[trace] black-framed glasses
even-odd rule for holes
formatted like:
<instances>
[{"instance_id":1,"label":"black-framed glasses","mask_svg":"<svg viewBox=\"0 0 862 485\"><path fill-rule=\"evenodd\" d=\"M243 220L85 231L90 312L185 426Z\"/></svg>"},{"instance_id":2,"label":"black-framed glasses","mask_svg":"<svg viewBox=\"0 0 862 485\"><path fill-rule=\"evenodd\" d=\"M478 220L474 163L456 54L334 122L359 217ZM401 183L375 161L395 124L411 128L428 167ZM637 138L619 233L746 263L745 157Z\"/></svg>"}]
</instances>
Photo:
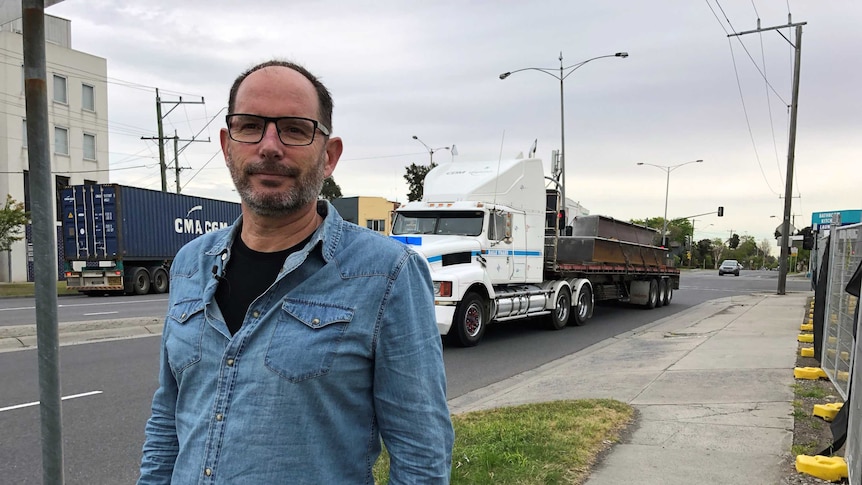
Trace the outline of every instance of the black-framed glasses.
<instances>
[{"instance_id":1,"label":"black-framed glasses","mask_svg":"<svg viewBox=\"0 0 862 485\"><path fill-rule=\"evenodd\" d=\"M231 114L226 116L227 127L230 138L237 142L254 144L262 140L268 124L274 123L280 140L284 145L293 146L306 146L312 144L317 130L327 137L330 133L328 129L315 120L301 117L268 117L250 114Z\"/></svg>"}]
</instances>

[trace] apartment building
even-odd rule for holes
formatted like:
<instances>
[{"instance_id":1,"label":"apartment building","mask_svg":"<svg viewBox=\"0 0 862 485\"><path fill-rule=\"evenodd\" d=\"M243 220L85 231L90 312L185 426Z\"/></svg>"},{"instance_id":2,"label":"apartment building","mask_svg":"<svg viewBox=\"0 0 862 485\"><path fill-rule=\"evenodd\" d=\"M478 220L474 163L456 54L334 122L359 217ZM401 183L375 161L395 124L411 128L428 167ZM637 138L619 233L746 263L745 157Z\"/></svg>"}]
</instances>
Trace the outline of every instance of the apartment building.
<instances>
[{"instance_id":1,"label":"apartment building","mask_svg":"<svg viewBox=\"0 0 862 485\"><path fill-rule=\"evenodd\" d=\"M371 229L385 235L389 234L391 230L393 212L399 205L398 203L389 201L381 197L374 197L359 196L355 197L344 197L335 199L330 201L342 217L349 222Z\"/></svg>"},{"instance_id":2,"label":"apartment building","mask_svg":"<svg viewBox=\"0 0 862 485\"><path fill-rule=\"evenodd\" d=\"M46 14L45 18L48 115L52 177L57 188L72 184L108 183L108 115L106 59L71 49L71 21ZM22 21L18 19L0 26L0 108L0 197L5 202L5 194L10 194L15 200L24 202L27 210L31 210L29 193L30 175L27 146L24 81ZM25 239L14 244L10 252L0 255L0 281L33 281L32 248L28 226ZM58 244L58 273L62 271L62 250Z\"/></svg>"}]
</instances>

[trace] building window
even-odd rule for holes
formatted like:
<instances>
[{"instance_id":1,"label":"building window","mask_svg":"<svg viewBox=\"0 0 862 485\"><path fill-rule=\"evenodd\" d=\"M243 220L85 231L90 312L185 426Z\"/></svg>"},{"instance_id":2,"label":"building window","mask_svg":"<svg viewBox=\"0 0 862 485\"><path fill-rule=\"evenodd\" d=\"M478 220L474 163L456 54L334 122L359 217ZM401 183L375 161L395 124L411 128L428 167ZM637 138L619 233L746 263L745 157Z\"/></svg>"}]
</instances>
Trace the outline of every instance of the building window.
<instances>
[{"instance_id":1,"label":"building window","mask_svg":"<svg viewBox=\"0 0 862 485\"><path fill-rule=\"evenodd\" d=\"M69 155L68 132L67 128L55 127L54 132L54 138L55 146L54 153L62 155Z\"/></svg>"},{"instance_id":2,"label":"building window","mask_svg":"<svg viewBox=\"0 0 862 485\"><path fill-rule=\"evenodd\" d=\"M385 220L381 219L377 220L373 220L369 219L370 220L366 220L366 227L374 231L381 232L385 232L386 229Z\"/></svg>"},{"instance_id":3,"label":"building window","mask_svg":"<svg viewBox=\"0 0 862 485\"><path fill-rule=\"evenodd\" d=\"M22 146L23 148L27 148L27 126L26 119L22 119Z\"/></svg>"},{"instance_id":4,"label":"building window","mask_svg":"<svg viewBox=\"0 0 862 485\"><path fill-rule=\"evenodd\" d=\"M88 160L96 160L96 139L95 135L84 133L83 136L83 159Z\"/></svg>"},{"instance_id":5,"label":"building window","mask_svg":"<svg viewBox=\"0 0 862 485\"><path fill-rule=\"evenodd\" d=\"M95 111L95 89L92 85L82 84L82 109L90 111Z\"/></svg>"},{"instance_id":6,"label":"building window","mask_svg":"<svg viewBox=\"0 0 862 485\"><path fill-rule=\"evenodd\" d=\"M67 90L67 80L65 77L55 74L53 77L54 82L53 99L56 102L66 104L68 103Z\"/></svg>"}]
</instances>

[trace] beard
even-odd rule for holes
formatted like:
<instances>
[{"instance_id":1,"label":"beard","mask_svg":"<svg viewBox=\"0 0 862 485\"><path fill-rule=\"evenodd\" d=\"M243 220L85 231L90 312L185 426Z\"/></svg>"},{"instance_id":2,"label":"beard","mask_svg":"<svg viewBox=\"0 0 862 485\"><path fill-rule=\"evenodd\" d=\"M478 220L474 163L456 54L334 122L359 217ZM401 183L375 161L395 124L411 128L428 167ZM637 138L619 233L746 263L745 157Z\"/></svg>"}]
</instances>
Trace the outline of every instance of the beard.
<instances>
[{"instance_id":1,"label":"beard","mask_svg":"<svg viewBox=\"0 0 862 485\"><path fill-rule=\"evenodd\" d=\"M325 151L321 151L315 163L311 164L305 172L298 168L283 166L279 162L271 160L263 160L247 163L244 168L239 168L234 162L231 151L229 148L226 161L235 186L241 198L243 204L256 214L262 216L279 216L292 214L318 198L324 182ZM267 173L290 177L294 179L293 186L280 193L267 193L255 192L251 182L251 176L257 173Z\"/></svg>"}]
</instances>

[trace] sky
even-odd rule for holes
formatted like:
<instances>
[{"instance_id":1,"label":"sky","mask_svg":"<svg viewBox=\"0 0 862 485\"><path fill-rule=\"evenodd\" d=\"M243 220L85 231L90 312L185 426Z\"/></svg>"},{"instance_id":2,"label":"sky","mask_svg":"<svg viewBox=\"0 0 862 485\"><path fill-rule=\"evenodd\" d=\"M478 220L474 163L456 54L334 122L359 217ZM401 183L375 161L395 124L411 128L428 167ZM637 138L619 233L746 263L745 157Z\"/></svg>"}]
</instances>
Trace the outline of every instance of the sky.
<instances>
[{"instance_id":1,"label":"sky","mask_svg":"<svg viewBox=\"0 0 862 485\"><path fill-rule=\"evenodd\" d=\"M564 66L623 51L630 56L595 59L571 72L563 83L567 196L593 212L624 220L663 216L666 199L668 219L724 210L724 218L712 213L695 218L695 238L729 238L732 233L770 239L783 218L792 91L794 30L787 28L729 38L728 33L776 26L803 22L798 118L793 179L792 218L797 229L810 225L812 212L862 208L862 97L857 95L862 78L859 56L862 3L855 0L812 1L732 0L483 1L469 0L294 1L160 0L66 0L45 11L72 21L72 48L107 59L111 182L160 189L157 143L140 138L156 136L155 87L164 101L205 101L201 104L180 104L164 119L165 134L204 141L189 143L180 156L182 191L189 194L238 201L218 145L230 85L242 70L273 57L302 63L328 86L335 100L333 135L343 138L345 149L333 176L345 196L377 196L406 203L408 190L403 174L411 163L428 164L432 155L413 135L435 150L434 161L495 161L528 153L533 141L548 170L552 151L561 148L560 82L546 73L527 69L500 81L500 73L528 68L547 68L557 76L562 55ZM168 173L168 188L175 191L173 171ZM698 159L704 162L667 169Z\"/></svg>"}]
</instances>

